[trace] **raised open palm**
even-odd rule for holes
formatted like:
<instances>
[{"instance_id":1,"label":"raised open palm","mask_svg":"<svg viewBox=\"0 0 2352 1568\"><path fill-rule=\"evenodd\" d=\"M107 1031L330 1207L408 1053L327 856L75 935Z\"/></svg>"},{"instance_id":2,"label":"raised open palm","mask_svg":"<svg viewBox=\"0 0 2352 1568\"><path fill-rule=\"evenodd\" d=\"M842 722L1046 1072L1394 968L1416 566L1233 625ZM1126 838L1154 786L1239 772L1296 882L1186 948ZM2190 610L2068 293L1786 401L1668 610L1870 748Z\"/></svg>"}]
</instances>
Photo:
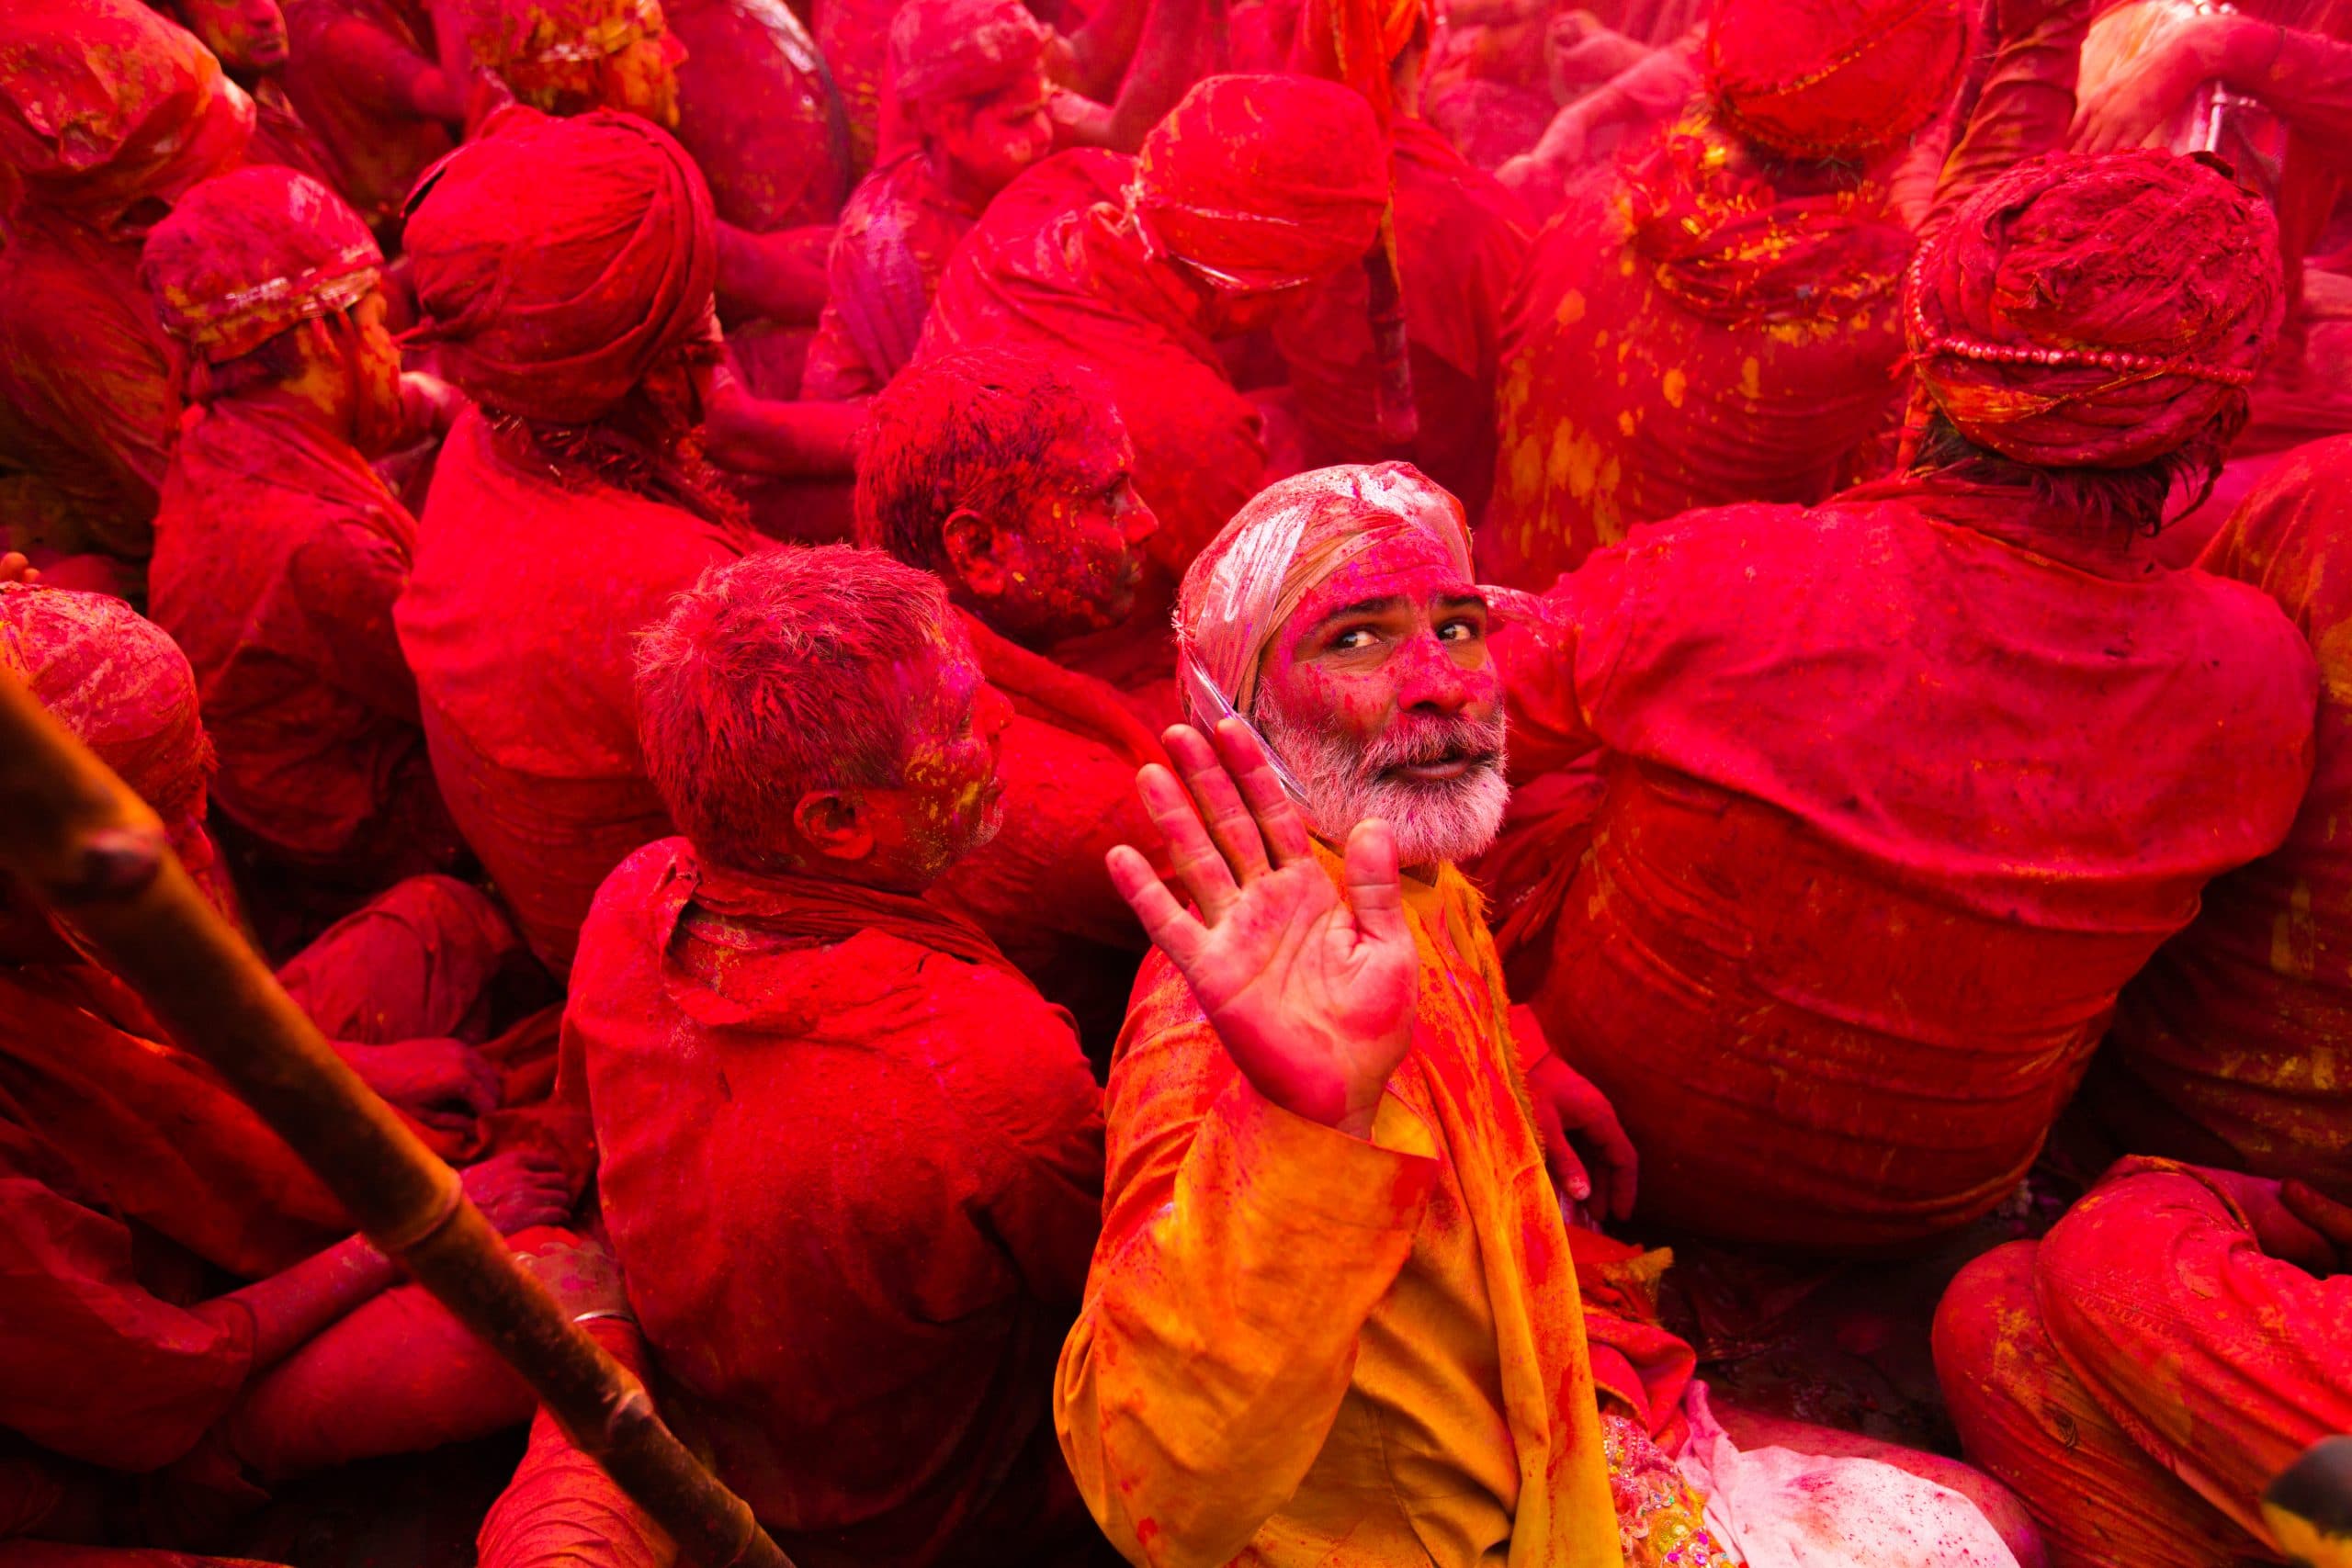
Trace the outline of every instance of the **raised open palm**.
<instances>
[{"instance_id":1,"label":"raised open palm","mask_svg":"<svg viewBox=\"0 0 2352 1568\"><path fill-rule=\"evenodd\" d=\"M1158 944L1184 976L1237 1066L1267 1099L1297 1114L1361 1135L1368 1134L1382 1091L1410 1044L1419 961L1404 911L1393 835L1385 822L1364 821L1351 832L1344 852L1345 897L1315 858L1306 823L1278 781L1261 740L1238 720L1220 724L1214 747L1196 730L1181 725L1166 732L1166 747L1184 779L1156 764L1142 769L1137 785L1146 808L1170 845L1173 866L1200 910L1197 918L1180 905L1137 851L1122 845L1107 856L1112 879Z\"/></svg>"}]
</instances>

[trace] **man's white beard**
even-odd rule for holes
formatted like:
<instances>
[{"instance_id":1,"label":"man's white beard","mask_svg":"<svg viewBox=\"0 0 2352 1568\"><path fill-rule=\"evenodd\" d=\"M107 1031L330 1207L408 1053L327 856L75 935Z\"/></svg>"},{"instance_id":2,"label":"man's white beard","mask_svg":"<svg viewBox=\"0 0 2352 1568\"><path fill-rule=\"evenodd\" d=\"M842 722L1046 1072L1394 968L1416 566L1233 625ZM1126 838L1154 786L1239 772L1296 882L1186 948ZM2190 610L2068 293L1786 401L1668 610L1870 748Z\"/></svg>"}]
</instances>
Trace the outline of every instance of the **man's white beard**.
<instances>
[{"instance_id":1,"label":"man's white beard","mask_svg":"<svg viewBox=\"0 0 2352 1568\"><path fill-rule=\"evenodd\" d=\"M1366 747L1319 730L1295 730L1271 710L1264 715L1262 733L1305 790L1306 814L1316 833L1333 845L1342 845L1356 823L1375 817L1390 824L1401 865L1410 867L1471 859L1491 846L1502 825L1510 793L1504 768L1505 719L1498 713L1490 722L1403 716ZM1459 777L1442 781L1418 780L1394 770L1464 752L1481 755L1481 761Z\"/></svg>"}]
</instances>

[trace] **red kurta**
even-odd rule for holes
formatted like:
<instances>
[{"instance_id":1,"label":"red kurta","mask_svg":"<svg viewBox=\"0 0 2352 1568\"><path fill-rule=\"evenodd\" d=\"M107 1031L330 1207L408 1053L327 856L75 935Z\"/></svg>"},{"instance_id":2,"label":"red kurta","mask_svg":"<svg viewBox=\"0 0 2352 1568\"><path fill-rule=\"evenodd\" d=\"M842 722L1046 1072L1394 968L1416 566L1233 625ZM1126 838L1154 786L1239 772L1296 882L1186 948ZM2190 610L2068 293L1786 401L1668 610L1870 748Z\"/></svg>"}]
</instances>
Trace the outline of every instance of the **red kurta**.
<instances>
[{"instance_id":1,"label":"red kurta","mask_svg":"<svg viewBox=\"0 0 2352 1568\"><path fill-rule=\"evenodd\" d=\"M950 256L981 214L952 198L940 186L925 149L913 145L881 164L860 184L844 207L829 258L829 298L809 351L802 392L810 399L838 401L877 392L910 358Z\"/></svg>"},{"instance_id":2,"label":"red kurta","mask_svg":"<svg viewBox=\"0 0 2352 1568\"><path fill-rule=\"evenodd\" d=\"M1102 1168L1100 1097L1066 1021L968 926L911 899L796 878L751 880L701 866L683 839L646 846L607 881L582 938L564 1043L567 1075L581 1071L595 1118L604 1213L659 1370L663 1411L713 1449L719 1472L801 1562L1032 1562L1061 1531L1089 1529L1055 1446L1046 1397L1062 1336L1075 1310L1099 1221Z\"/></svg>"},{"instance_id":3,"label":"red kurta","mask_svg":"<svg viewBox=\"0 0 2352 1568\"><path fill-rule=\"evenodd\" d=\"M1198 306L1188 286L1165 265L1150 261L1134 232L1121 228L1121 194L1134 175L1134 160L1104 152L1080 151L1055 155L1023 174L998 196L947 265L916 356L918 363L970 344L1009 346L1086 367L1106 382L1136 447L1135 484L1161 525L1145 548L1176 574L1259 488L1266 462L1257 411L1229 382L1215 344L1196 326Z\"/></svg>"},{"instance_id":4,"label":"red kurta","mask_svg":"<svg viewBox=\"0 0 2352 1568\"><path fill-rule=\"evenodd\" d=\"M1481 568L1496 581L1537 592L1636 525L1698 508L1749 502L1815 502L1836 490L1850 453L1894 423L1900 390L1891 374L1905 347L1895 294L1915 243L1875 180L1821 195L1780 192L1749 165L1753 155L1721 132L1679 130L1615 177L1588 179L1539 236L1505 328L1497 470L1480 550Z\"/></svg>"},{"instance_id":5,"label":"red kurta","mask_svg":"<svg viewBox=\"0 0 2352 1568\"><path fill-rule=\"evenodd\" d=\"M329 870L376 886L448 864L461 847L435 788L417 717L415 685L393 632L390 611L407 576L416 523L356 450L288 411L232 399L191 412L166 479L150 575L151 615L187 652L220 765L211 785L214 804L247 835L294 864Z\"/></svg>"},{"instance_id":6,"label":"red kurta","mask_svg":"<svg viewBox=\"0 0 2352 1568\"><path fill-rule=\"evenodd\" d=\"M2352 1201L2352 682L2341 664L2352 619L2352 583L2327 569L2352 542L2352 438L2335 437L2289 456L2216 537L2199 564L2206 570L2256 585L2278 602L2316 651L2322 671L2314 776L2287 841L2274 853L2212 884L2195 923L2163 946L2123 995L2086 1105L2109 1123L2124 1147L2303 1179Z\"/></svg>"},{"instance_id":7,"label":"red kurta","mask_svg":"<svg viewBox=\"0 0 2352 1568\"><path fill-rule=\"evenodd\" d=\"M718 219L754 233L832 221L852 184L847 120L812 37L781 0L673 0L663 7L668 27L688 51L678 70L679 140L693 156L707 182Z\"/></svg>"},{"instance_id":8,"label":"red kurta","mask_svg":"<svg viewBox=\"0 0 2352 1568\"><path fill-rule=\"evenodd\" d=\"M1480 516L1494 476L1495 395L1505 309L1531 250L1531 229L1521 201L1491 176L1474 168L1425 120L1399 118L1391 126L1396 241L1420 429L1409 459L1463 501L1473 521ZM1376 366L1367 310L1370 281L1362 268L1349 268L1319 289L1305 311L1278 324L1274 336L1289 367L1295 409L1307 430L1313 466L1394 457L1378 438L1374 395Z\"/></svg>"},{"instance_id":9,"label":"red kurta","mask_svg":"<svg viewBox=\"0 0 2352 1568\"><path fill-rule=\"evenodd\" d=\"M287 95L335 167L332 184L379 234L396 227L402 203L418 176L456 143L448 130L436 121L413 118L387 107L390 81L401 71L437 59L429 12L414 0L284 0L291 51L281 78Z\"/></svg>"},{"instance_id":10,"label":"red kurta","mask_svg":"<svg viewBox=\"0 0 2352 1568\"><path fill-rule=\"evenodd\" d=\"M1690 514L1599 553L1542 601L1544 622L1497 637L1512 715L1514 771L1542 772L1600 751L1606 792L1586 852L1540 893L1559 914L1535 1007L1555 1048L1606 1092L1643 1155L1643 1202L1651 1216L1732 1238L1850 1249L1926 1237L1984 1213L2020 1180L2105 1026L2118 991L2162 941L2188 922L2206 882L2277 847L2309 778L2315 671L2295 628L2256 591L2195 572L2098 575L1992 536L2065 540L2078 519L2022 515L2019 500L1886 484L1812 511L1758 505Z\"/></svg>"},{"instance_id":11,"label":"red kurta","mask_svg":"<svg viewBox=\"0 0 2352 1568\"><path fill-rule=\"evenodd\" d=\"M2259 1536L2259 1492L2312 1442L2352 1427L2352 1277L2319 1278L2264 1252L2238 1206L2198 1174L2133 1159L2119 1167L2040 1243L2014 1243L1974 1262L1955 1280L1938 1312L1934 1336L1938 1371L1970 1458L2016 1491L2039 1526L2054 1568L2187 1568L2273 1554Z\"/></svg>"},{"instance_id":12,"label":"red kurta","mask_svg":"<svg viewBox=\"0 0 2352 1568\"><path fill-rule=\"evenodd\" d=\"M415 674L435 773L451 813L508 902L535 953L560 974L568 968L580 925L604 876L633 849L671 831L662 802L645 776L636 730L631 637L707 569L744 554L753 541L748 532L607 486L570 485L505 452L480 411L468 411L445 443L421 526L413 570L394 613L401 647Z\"/></svg>"},{"instance_id":13,"label":"red kurta","mask_svg":"<svg viewBox=\"0 0 2352 1568\"><path fill-rule=\"evenodd\" d=\"M14 468L30 477L28 491L11 504L11 525L65 552L93 548L132 559L147 555L157 500L181 409L179 357L158 325L137 272L143 234L113 235L68 214L19 203L0 249L0 474Z\"/></svg>"}]
</instances>

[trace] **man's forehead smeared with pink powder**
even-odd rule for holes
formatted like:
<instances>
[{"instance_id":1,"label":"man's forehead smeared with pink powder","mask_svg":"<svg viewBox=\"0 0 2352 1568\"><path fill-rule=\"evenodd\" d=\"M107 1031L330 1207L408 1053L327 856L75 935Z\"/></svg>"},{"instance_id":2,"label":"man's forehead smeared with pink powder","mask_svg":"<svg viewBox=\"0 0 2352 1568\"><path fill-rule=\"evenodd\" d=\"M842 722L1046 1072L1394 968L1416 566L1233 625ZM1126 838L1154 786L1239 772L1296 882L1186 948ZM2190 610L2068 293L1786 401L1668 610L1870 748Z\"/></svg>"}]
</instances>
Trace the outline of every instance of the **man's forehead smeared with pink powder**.
<instances>
[{"instance_id":1,"label":"man's forehead smeared with pink powder","mask_svg":"<svg viewBox=\"0 0 2352 1568\"><path fill-rule=\"evenodd\" d=\"M1177 612L1180 684L1194 723L1212 724L1217 716L1210 688L1243 715L1250 713L1265 653L1314 590L1342 570L1405 545L1420 556L1434 546L1467 583L1473 580L1469 532L1460 502L1408 463L1393 463L1324 468L1282 480L1255 496L1193 561L1182 583Z\"/></svg>"}]
</instances>

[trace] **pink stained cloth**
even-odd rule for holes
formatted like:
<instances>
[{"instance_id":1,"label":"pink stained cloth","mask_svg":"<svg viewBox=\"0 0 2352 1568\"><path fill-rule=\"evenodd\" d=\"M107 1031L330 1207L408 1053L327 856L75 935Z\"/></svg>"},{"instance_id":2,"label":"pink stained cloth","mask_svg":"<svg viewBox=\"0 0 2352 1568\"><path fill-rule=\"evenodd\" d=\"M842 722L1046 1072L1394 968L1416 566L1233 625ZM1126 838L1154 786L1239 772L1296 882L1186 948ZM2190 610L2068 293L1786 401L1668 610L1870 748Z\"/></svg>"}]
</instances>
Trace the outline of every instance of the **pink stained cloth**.
<instances>
[{"instance_id":1,"label":"pink stained cloth","mask_svg":"<svg viewBox=\"0 0 2352 1568\"><path fill-rule=\"evenodd\" d=\"M440 457L408 584L394 609L394 626L417 682L433 768L450 812L512 909L533 951L560 975L568 965L580 925L604 876L635 848L672 831L662 805L645 776L636 730L631 637L706 570L743 554L756 543L749 533L606 485L568 486L503 440L479 411L469 411L453 429ZM518 693L516 671L532 672Z\"/></svg>"},{"instance_id":2,"label":"pink stained cloth","mask_svg":"<svg viewBox=\"0 0 2352 1568\"><path fill-rule=\"evenodd\" d=\"M2098 1098L2085 1101L2127 1148L2305 1180L2352 1202L2352 846L2343 839L2352 787L2352 692L2341 671L2346 627L2352 627L2352 588L2334 570L2352 530L2352 437L2338 436L2288 455L2223 527L2198 563L2203 570L2252 584L2275 599L2310 641L2323 670L2312 783L2285 843L2274 852L2211 886L2196 922L2165 943L2124 993L2094 1080Z\"/></svg>"},{"instance_id":3,"label":"pink stained cloth","mask_svg":"<svg viewBox=\"0 0 2352 1568\"><path fill-rule=\"evenodd\" d=\"M421 0L287 0L283 6L292 49L280 76L287 98L324 150L334 173L333 185L379 234L397 231L401 207L417 178L456 144L450 130L437 121L412 117L389 103L386 86L369 78L429 68L437 62L437 46L428 6Z\"/></svg>"},{"instance_id":4,"label":"pink stained cloth","mask_svg":"<svg viewBox=\"0 0 2352 1568\"><path fill-rule=\"evenodd\" d=\"M944 190L922 147L908 148L882 163L859 185L843 208L828 259L829 297L808 353L801 390L803 397L822 400L842 400L876 392L911 359L950 257L982 215Z\"/></svg>"},{"instance_id":5,"label":"pink stained cloth","mask_svg":"<svg viewBox=\"0 0 2352 1568\"><path fill-rule=\"evenodd\" d=\"M281 166L258 165L229 172L193 187L147 235L140 270L164 329L208 363L220 363L252 353L273 337L306 320L352 309L377 288L385 261L378 242L349 206L319 181Z\"/></svg>"},{"instance_id":6,"label":"pink stained cloth","mask_svg":"<svg viewBox=\"0 0 2352 1568\"><path fill-rule=\"evenodd\" d=\"M1091 1533L1057 1449L1048 1404L1052 1367L1078 1301L1099 1223L1102 1151L1100 1098L1067 1024L972 927L918 900L798 878L745 878L702 865L683 839L646 846L607 881L582 936L565 1032L564 1068L595 1114L604 1214L656 1364L663 1411L711 1448L718 1470L797 1560L822 1568L855 1562L1012 1563L1043 1560L1056 1538Z\"/></svg>"},{"instance_id":7,"label":"pink stained cloth","mask_svg":"<svg viewBox=\"0 0 2352 1568\"><path fill-rule=\"evenodd\" d=\"M417 525L358 451L290 412L233 398L191 412L165 482L150 574L151 613L189 654L207 725L221 761L212 791L220 810L276 857L377 886L451 864L462 846L433 779L417 711L415 685L394 634L391 613L408 573Z\"/></svg>"},{"instance_id":8,"label":"pink stained cloth","mask_svg":"<svg viewBox=\"0 0 2352 1568\"><path fill-rule=\"evenodd\" d=\"M1506 310L1532 248L1532 225L1520 200L1490 176L1471 167L1432 127L1419 118L1399 118L1391 124L1391 171L1398 259L1420 432L1408 456L1461 500L1472 518L1482 515L1495 468L1495 403ZM1288 367L1295 411L1308 432L1310 466L1374 460L1392 455L1379 439L1374 395L1376 366L1368 316L1369 279L1355 267L1324 284L1302 312L1277 324L1273 335Z\"/></svg>"},{"instance_id":9,"label":"pink stained cloth","mask_svg":"<svg viewBox=\"0 0 2352 1568\"><path fill-rule=\"evenodd\" d=\"M688 51L678 70L679 122L675 133L707 178L718 219L753 233L831 222L854 182L847 119L840 96L811 34L782 0L672 0L664 8L667 25Z\"/></svg>"},{"instance_id":10,"label":"pink stained cloth","mask_svg":"<svg viewBox=\"0 0 2352 1568\"><path fill-rule=\"evenodd\" d=\"M1694 509L1751 501L1815 503L1837 490L1854 450L1894 426L1900 390L1892 375L1905 347L1896 299L1915 243L1881 181L1860 176L1818 194L1781 191L1771 170L1718 130L1676 130L1619 169L1579 185L1569 206L1542 230L1506 321L1498 401L1498 459L1479 561L1492 580L1539 592L1599 547L1623 540L1630 528Z\"/></svg>"},{"instance_id":11,"label":"pink stained cloth","mask_svg":"<svg viewBox=\"0 0 2352 1568\"><path fill-rule=\"evenodd\" d=\"M1514 775L1532 776L1599 754L1605 789L1588 851L1555 873L1555 926L1521 933L1512 965L1545 968L1533 1003L1555 1048L1609 1096L1643 1156L1643 1205L1651 1216L1730 1238L1848 1250L1894 1245L1939 1234L1986 1212L2018 1182L2082 1072L2124 982L2193 915L2206 882L2277 847L2309 780L2315 670L2292 625L2258 592L2191 571L2099 576L1993 536L2063 538L2081 523L2002 497L1888 484L1807 511L1758 505L1689 514L1596 554L1496 640L1512 715Z\"/></svg>"},{"instance_id":12,"label":"pink stained cloth","mask_svg":"<svg viewBox=\"0 0 2352 1568\"><path fill-rule=\"evenodd\" d=\"M2244 1557L2267 1559L2256 1502L2261 1490L2312 1441L2352 1427L2352 1400L2342 1371L2352 1350L2346 1328L2352 1278L2319 1277L2265 1252L2242 1210L2201 1175L2135 1158L2121 1163L2039 1244L2018 1243L1976 1260L1954 1280L1937 1314L1934 1340L1938 1371L1970 1457L2016 1491L2041 1529L2055 1568L2185 1568Z\"/></svg>"}]
</instances>

